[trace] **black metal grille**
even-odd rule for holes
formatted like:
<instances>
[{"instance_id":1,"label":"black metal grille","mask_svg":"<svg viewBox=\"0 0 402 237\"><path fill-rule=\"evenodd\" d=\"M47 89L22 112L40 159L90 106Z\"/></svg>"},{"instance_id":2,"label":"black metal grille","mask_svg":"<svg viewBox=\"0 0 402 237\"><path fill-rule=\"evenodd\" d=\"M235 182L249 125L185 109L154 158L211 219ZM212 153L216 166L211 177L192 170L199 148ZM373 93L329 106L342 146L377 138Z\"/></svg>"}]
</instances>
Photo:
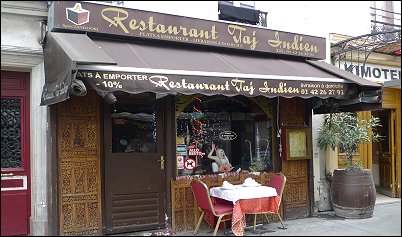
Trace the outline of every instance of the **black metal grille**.
<instances>
[{"instance_id":1,"label":"black metal grille","mask_svg":"<svg viewBox=\"0 0 402 237\"><path fill-rule=\"evenodd\" d=\"M331 59L333 64L341 68L341 62L343 61L345 64L345 70L352 71L355 66L356 65L352 65L352 61L356 60L359 67L365 68L367 60L372 52L378 52L391 54L393 53L389 52L381 51L381 48L387 47L394 46L392 52L396 51L397 49L401 49L400 43L401 41L401 30L392 30L392 31L372 33L350 38L336 43L331 46Z\"/></svg>"},{"instance_id":2,"label":"black metal grille","mask_svg":"<svg viewBox=\"0 0 402 237\"><path fill-rule=\"evenodd\" d=\"M17 168L21 167L21 105L21 101L18 99L6 99L2 98L1 101L1 168Z\"/></svg>"}]
</instances>

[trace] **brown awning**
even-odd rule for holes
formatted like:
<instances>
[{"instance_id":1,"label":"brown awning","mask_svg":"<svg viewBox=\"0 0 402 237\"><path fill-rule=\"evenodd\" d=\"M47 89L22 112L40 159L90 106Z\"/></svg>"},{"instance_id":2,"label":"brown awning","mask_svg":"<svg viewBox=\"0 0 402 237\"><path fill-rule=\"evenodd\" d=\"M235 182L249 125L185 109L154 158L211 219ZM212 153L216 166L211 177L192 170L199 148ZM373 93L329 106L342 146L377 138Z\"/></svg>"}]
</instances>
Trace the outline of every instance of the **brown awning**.
<instances>
[{"instance_id":1,"label":"brown awning","mask_svg":"<svg viewBox=\"0 0 402 237\"><path fill-rule=\"evenodd\" d=\"M77 66L86 64L97 65L114 65L117 63L104 52L85 34L73 34L48 32L45 39L44 52L45 74L45 84L42 93L41 105L48 105L60 102L69 98L73 74L77 71Z\"/></svg>"},{"instance_id":2,"label":"brown awning","mask_svg":"<svg viewBox=\"0 0 402 237\"><path fill-rule=\"evenodd\" d=\"M326 99L337 101L349 101L353 99L360 98L367 92L381 96L380 85L358 77L331 65L322 62L272 58L260 54L238 53L223 51L214 51L204 48L193 48L176 45L158 45L153 43L112 41L104 39L94 39L93 43L114 60L117 65L100 65L95 63L77 64L78 70L76 78L83 81L87 87L103 92L123 91L133 93L151 92L165 94L195 94L214 95L219 94L228 96L241 95L249 96L284 97L294 97ZM371 100L369 104L381 104L381 98L377 97L378 102Z\"/></svg>"}]
</instances>

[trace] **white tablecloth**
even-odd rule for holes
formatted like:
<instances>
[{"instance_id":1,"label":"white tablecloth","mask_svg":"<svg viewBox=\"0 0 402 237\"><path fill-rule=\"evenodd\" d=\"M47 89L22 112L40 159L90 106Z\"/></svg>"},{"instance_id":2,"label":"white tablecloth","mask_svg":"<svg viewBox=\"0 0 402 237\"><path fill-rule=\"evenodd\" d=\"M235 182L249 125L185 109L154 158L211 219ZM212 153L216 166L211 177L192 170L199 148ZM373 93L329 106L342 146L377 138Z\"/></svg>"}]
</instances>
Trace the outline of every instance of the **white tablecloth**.
<instances>
[{"instance_id":1,"label":"white tablecloth","mask_svg":"<svg viewBox=\"0 0 402 237\"><path fill-rule=\"evenodd\" d=\"M270 197L277 196L277 193L275 188L270 187L266 186L250 187L245 187L242 185L233 185L237 188L235 189L224 189L221 187L215 187L210 189L210 194L211 196L231 201L234 203L240 199L250 199L257 198Z\"/></svg>"}]
</instances>

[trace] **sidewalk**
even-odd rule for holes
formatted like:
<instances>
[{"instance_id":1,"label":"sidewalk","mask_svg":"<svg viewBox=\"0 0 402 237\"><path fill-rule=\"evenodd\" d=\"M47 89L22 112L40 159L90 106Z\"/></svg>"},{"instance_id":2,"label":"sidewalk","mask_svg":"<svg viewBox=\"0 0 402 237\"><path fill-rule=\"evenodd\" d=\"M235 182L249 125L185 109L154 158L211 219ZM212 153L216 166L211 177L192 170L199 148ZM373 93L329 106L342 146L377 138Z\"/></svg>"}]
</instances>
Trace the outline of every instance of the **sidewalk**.
<instances>
[{"instance_id":1,"label":"sidewalk","mask_svg":"<svg viewBox=\"0 0 402 237\"><path fill-rule=\"evenodd\" d=\"M261 224L257 226L256 230L253 230L252 227L247 227L245 231L245 236L401 236L401 198L390 198L380 194L377 194L373 217L365 219L347 219L338 217L332 212L319 213L318 217L310 217L292 220L283 220L287 229L282 229L280 222L274 222ZM198 234L194 235L192 231L181 232L173 234L176 236L212 236L213 232L212 228L208 229L200 230ZM149 232L122 234L128 236L154 236L173 235L164 231L156 232L152 231L155 233ZM217 236L234 236L230 229L224 231L218 231Z\"/></svg>"},{"instance_id":2,"label":"sidewalk","mask_svg":"<svg viewBox=\"0 0 402 237\"><path fill-rule=\"evenodd\" d=\"M248 227L245 232L245 236L401 236L401 198L396 201L380 203L375 206L373 217L366 219L348 219L336 217L332 211L315 217L292 220L287 220L284 222L287 229L283 230L280 223L278 222L258 226L255 231ZM196 236L212 236L213 232L212 229L210 229L197 234ZM182 232L175 234L178 236L194 236L193 232ZM230 230L225 232L221 231L216 235L223 236L233 236Z\"/></svg>"}]
</instances>

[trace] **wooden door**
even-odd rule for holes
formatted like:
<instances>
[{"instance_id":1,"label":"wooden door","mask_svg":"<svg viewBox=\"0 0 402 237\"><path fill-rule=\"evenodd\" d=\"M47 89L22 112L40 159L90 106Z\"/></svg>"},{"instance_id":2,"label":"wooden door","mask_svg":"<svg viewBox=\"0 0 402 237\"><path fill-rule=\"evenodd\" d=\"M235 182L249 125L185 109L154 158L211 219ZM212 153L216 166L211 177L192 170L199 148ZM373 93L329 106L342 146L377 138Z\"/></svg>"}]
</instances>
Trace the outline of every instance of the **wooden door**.
<instances>
[{"instance_id":1,"label":"wooden door","mask_svg":"<svg viewBox=\"0 0 402 237\"><path fill-rule=\"evenodd\" d=\"M393 169L393 146L394 148L393 141L394 122L391 115L393 111L389 110L382 110L378 115L379 119L380 117L382 127L379 128L379 132L382 137L379 142L379 163L380 183L380 187L377 188L377 191L385 195L389 196L393 196L393 174L394 176Z\"/></svg>"},{"instance_id":2,"label":"wooden door","mask_svg":"<svg viewBox=\"0 0 402 237\"><path fill-rule=\"evenodd\" d=\"M396 159L396 111L391 109L390 114L390 130L389 134L390 138L390 145L391 165L391 187L392 197L396 197L397 195L397 185L398 181L396 177L397 162Z\"/></svg>"},{"instance_id":3,"label":"wooden door","mask_svg":"<svg viewBox=\"0 0 402 237\"><path fill-rule=\"evenodd\" d=\"M21 72L1 71L1 235L25 235L29 234L30 201L30 172L29 131L29 87L28 85L29 73Z\"/></svg>"},{"instance_id":4,"label":"wooden door","mask_svg":"<svg viewBox=\"0 0 402 237\"><path fill-rule=\"evenodd\" d=\"M161 102L153 97L132 96L128 98L120 97L115 105L105 105L104 132L105 162L105 205L106 233L119 233L131 231L138 231L159 229L165 227L165 185L164 154L163 110Z\"/></svg>"}]
</instances>

